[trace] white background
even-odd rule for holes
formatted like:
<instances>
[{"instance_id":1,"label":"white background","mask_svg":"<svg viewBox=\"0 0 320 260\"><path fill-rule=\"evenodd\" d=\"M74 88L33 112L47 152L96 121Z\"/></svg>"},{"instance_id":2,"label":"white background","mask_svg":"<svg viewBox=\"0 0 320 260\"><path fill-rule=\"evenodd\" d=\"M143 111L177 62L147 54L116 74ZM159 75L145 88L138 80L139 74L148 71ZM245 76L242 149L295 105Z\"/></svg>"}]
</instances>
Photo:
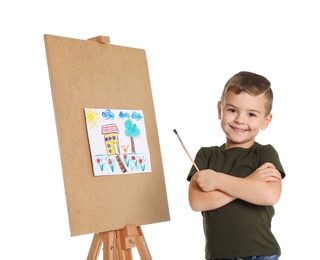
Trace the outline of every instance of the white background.
<instances>
[{"instance_id":1,"label":"white background","mask_svg":"<svg viewBox=\"0 0 320 260\"><path fill-rule=\"evenodd\" d=\"M318 211L319 199L318 185L319 181L318 153L319 117L318 113L319 69L320 51L319 32L320 16L316 1L247 1L231 0L221 1L114 1L84 0L28 1L1 1L0 7L1 41L0 55L1 167L0 196L1 207L0 230L1 244L0 259L86 259L92 240L92 234L74 237L70 236L65 194L43 36L49 34L80 39L86 39L100 35L110 36L113 44L146 49L164 169L171 221L142 226L153 260L184 259L189 260L204 259L204 240L200 213L191 211L187 201L188 184L186 180L191 164L172 129L177 129L192 157L201 146L220 145L225 141L217 116L216 104L227 79L242 69L265 75L271 81L275 97L272 124L256 138L261 144L271 143L278 151L287 175L283 182L282 198L277 205L272 228L282 248L282 259L311 259L318 254L319 215Z\"/></svg>"}]
</instances>

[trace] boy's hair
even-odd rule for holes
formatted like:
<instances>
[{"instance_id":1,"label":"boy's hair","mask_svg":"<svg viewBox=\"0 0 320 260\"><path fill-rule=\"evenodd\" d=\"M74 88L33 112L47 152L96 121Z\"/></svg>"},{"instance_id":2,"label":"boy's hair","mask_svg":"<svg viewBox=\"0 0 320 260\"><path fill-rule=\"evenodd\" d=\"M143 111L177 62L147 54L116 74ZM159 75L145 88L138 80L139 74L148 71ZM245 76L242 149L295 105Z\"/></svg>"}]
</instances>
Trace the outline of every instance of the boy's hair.
<instances>
[{"instance_id":1,"label":"boy's hair","mask_svg":"<svg viewBox=\"0 0 320 260\"><path fill-rule=\"evenodd\" d=\"M256 96L261 95L259 94L264 94L266 101L266 115L270 114L272 109L273 93L271 88L271 84L268 79L260 75L250 72L245 71L241 71L229 79L225 85L221 98L221 102L223 102L226 94L229 90L238 95L243 92L245 92L251 95Z\"/></svg>"}]
</instances>

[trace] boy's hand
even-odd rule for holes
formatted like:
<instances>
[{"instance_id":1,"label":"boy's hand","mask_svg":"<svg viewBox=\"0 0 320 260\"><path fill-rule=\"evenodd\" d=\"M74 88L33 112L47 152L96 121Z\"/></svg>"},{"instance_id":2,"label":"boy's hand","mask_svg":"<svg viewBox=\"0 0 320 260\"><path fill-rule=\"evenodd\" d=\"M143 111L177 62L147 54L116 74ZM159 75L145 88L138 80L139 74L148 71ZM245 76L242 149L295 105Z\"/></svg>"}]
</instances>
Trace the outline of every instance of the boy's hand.
<instances>
[{"instance_id":1,"label":"boy's hand","mask_svg":"<svg viewBox=\"0 0 320 260\"><path fill-rule=\"evenodd\" d=\"M280 180L281 180L281 175L280 173L275 167L272 163L266 162L258 168L252 173L248 176L245 178L251 179L260 180L268 182L274 182Z\"/></svg>"},{"instance_id":2,"label":"boy's hand","mask_svg":"<svg viewBox=\"0 0 320 260\"><path fill-rule=\"evenodd\" d=\"M197 183L202 190L207 192L210 191L215 190L214 185L215 181L214 178L216 173L214 170L206 169L208 170L203 170L196 173L193 177L193 178Z\"/></svg>"}]
</instances>

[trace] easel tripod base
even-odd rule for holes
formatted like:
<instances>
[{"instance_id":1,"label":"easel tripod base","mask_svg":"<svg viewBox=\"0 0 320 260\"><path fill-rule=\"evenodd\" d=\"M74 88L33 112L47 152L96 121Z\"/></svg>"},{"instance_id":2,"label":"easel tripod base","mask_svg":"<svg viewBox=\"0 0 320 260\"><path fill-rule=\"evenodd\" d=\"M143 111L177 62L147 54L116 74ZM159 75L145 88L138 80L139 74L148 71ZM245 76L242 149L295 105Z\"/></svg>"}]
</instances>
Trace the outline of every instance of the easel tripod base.
<instances>
[{"instance_id":1,"label":"easel tripod base","mask_svg":"<svg viewBox=\"0 0 320 260\"><path fill-rule=\"evenodd\" d=\"M140 226L131 225L127 225L124 229L99 233L95 233L92 242L87 259L88 260L97 260L103 244L103 260L132 260L132 248L137 247L141 260L152 260L149 250Z\"/></svg>"}]
</instances>

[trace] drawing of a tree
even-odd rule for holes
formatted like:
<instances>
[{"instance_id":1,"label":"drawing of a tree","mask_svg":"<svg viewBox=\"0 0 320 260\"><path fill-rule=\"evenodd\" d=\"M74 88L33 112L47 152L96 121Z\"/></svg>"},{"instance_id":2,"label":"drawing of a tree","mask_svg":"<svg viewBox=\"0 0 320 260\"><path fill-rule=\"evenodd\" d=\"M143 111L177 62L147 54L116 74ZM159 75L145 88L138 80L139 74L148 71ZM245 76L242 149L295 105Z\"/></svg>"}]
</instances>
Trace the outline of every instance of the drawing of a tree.
<instances>
[{"instance_id":1,"label":"drawing of a tree","mask_svg":"<svg viewBox=\"0 0 320 260\"><path fill-rule=\"evenodd\" d=\"M136 138L140 136L140 130L137 126L137 125L133 123L131 119L129 119L125 121L125 135L128 137L130 137L131 146L131 150L134 154L136 152L135 149L134 138Z\"/></svg>"}]
</instances>

